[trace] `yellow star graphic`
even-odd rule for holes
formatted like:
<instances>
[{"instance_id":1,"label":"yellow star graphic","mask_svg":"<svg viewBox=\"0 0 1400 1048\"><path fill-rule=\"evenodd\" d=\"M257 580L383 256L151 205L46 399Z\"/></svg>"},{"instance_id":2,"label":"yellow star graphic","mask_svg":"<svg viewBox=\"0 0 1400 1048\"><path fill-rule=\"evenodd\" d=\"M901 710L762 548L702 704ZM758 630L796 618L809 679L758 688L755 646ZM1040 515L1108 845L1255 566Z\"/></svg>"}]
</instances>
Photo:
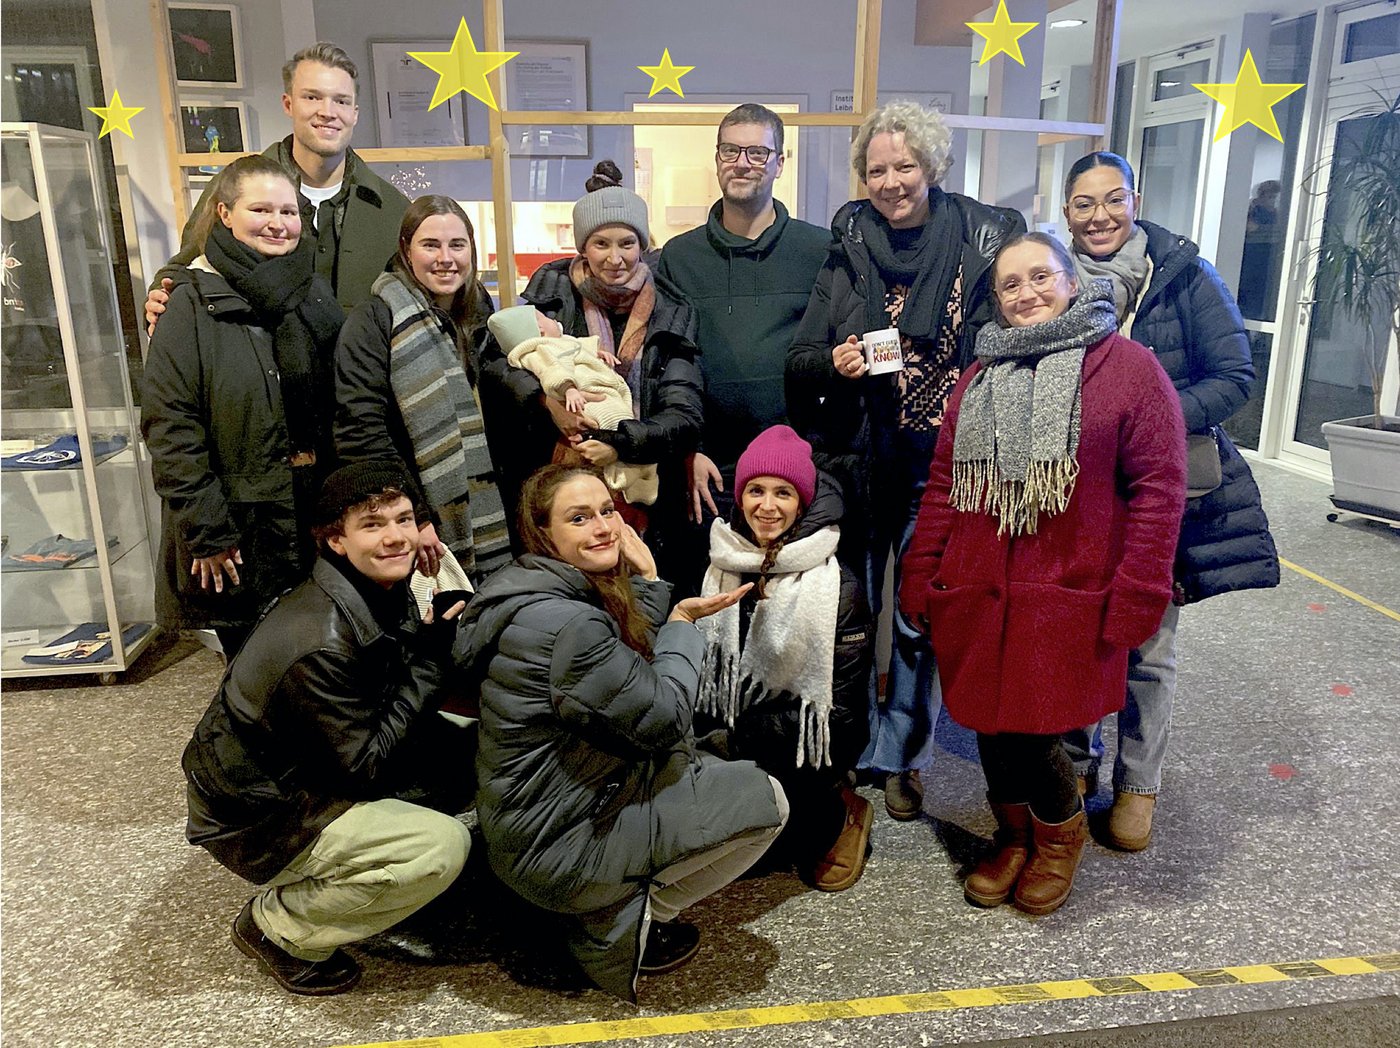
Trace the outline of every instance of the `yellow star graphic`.
<instances>
[{"instance_id":1,"label":"yellow star graphic","mask_svg":"<svg viewBox=\"0 0 1400 1048\"><path fill-rule=\"evenodd\" d=\"M466 92L494 109L498 109L492 90L485 76L517 56L520 52L482 52L478 51L466 22L462 17L450 51L444 52L405 52L440 75L429 107L430 111L460 92Z\"/></svg>"},{"instance_id":2,"label":"yellow star graphic","mask_svg":"<svg viewBox=\"0 0 1400 1048\"><path fill-rule=\"evenodd\" d=\"M669 54L669 49L663 49L663 56L660 64L653 66L640 66L636 68L653 78L653 83L648 95L649 98L664 90L671 90L680 97L684 97L680 82L680 78L692 71L695 66L678 66L674 65Z\"/></svg>"},{"instance_id":3,"label":"yellow star graphic","mask_svg":"<svg viewBox=\"0 0 1400 1048\"><path fill-rule=\"evenodd\" d=\"M1251 50L1247 50L1235 83L1201 84L1191 85L1226 107L1226 113L1214 137L1214 141L1218 141L1246 123L1252 124L1279 141L1284 141L1271 107L1304 86L1303 84L1262 84Z\"/></svg>"},{"instance_id":4,"label":"yellow star graphic","mask_svg":"<svg viewBox=\"0 0 1400 1048\"><path fill-rule=\"evenodd\" d=\"M1021 65L1025 64L1018 39L1038 26L1039 22L1011 22L1004 0L999 0L993 22L970 22L964 23L986 41L979 66L1000 53L1005 53Z\"/></svg>"},{"instance_id":5,"label":"yellow star graphic","mask_svg":"<svg viewBox=\"0 0 1400 1048\"><path fill-rule=\"evenodd\" d=\"M103 107L88 107L91 112L102 118L103 122L99 134L99 138L106 136L115 130L119 130L134 140L134 135L130 126L131 119L144 110L145 107L128 107L123 104L119 92L114 89L109 106Z\"/></svg>"}]
</instances>

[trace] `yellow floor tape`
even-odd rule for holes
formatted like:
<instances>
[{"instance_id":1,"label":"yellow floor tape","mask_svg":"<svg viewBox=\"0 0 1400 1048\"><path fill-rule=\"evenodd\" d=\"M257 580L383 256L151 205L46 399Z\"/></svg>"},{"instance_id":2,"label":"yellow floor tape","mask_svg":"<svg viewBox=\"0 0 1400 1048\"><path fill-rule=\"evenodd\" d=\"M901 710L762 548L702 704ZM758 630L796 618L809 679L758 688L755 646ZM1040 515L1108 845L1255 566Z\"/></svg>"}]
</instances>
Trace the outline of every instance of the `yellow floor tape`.
<instances>
[{"instance_id":1,"label":"yellow floor tape","mask_svg":"<svg viewBox=\"0 0 1400 1048\"><path fill-rule=\"evenodd\" d=\"M1356 593L1322 576L1280 557L1281 565L1336 592L1362 605L1378 612L1400 623L1400 613Z\"/></svg>"},{"instance_id":2,"label":"yellow floor tape","mask_svg":"<svg viewBox=\"0 0 1400 1048\"><path fill-rule=\"evenodd\" d=\"M1141 993L1194 990L1202 988L1400 971L1400 952L1375 955L1074 980L941 991L778 1006L482 1032L361 1045L353 1048L511 1048L598 1043L615 1040L782 1026L805 1023L896 1015L905 1015L1056 1000L1070 1000Z\"/></svg>"}]
</instances>

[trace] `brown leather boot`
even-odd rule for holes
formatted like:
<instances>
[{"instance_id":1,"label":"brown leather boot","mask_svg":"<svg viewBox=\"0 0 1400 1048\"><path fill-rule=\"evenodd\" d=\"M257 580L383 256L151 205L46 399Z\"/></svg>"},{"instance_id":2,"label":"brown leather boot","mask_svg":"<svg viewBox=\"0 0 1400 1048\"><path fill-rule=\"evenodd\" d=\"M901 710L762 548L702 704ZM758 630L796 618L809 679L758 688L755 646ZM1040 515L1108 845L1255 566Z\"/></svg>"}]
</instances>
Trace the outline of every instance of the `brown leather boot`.
<instances>
[{"instance_id":1,"label":"brown leather boot","mask_svg":"<svg viewBox=\"0 0 1400 1048\"><path fill-rule=\"evenodd\" d=\"M1086 816L1082 807L1073 817L1059 824L1043 823L1032 814L1032 854L1016 886L1014 903L1017 908L1035 915L1047 914L1059 908L1069 896L1076 871L1088 837Z\"/></svg>"},{"instance_id":2,"label":"brown leather boot","mask_svg":"<svg viewBox=\"0 0 1400 1048\"><path fill-rule=\"evenodd\" d=\"M984 907L994 907L1004 902L1013 889L1029 858L1031 839L1031 817L1029 805L1024 803L1011 804L991 802L991 808L996 819L998 827L993 838L993 850L980 861L965 881L964 892L966 900L973 905Z\"/></svg>"}]
</instances>

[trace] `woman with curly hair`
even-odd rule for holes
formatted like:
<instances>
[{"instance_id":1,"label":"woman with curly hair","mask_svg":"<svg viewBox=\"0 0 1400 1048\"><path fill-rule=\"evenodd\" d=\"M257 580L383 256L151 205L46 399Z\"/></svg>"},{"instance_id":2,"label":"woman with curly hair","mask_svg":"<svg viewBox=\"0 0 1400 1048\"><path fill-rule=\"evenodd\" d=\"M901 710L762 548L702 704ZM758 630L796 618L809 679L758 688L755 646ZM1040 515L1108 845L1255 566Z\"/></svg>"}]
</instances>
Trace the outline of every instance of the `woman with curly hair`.
<instances>
[{"instance_id":1,"label":"woman with curly hair","mask_svg":"<svg viewBox=\"0 0 1400 1048\"><path fill-rule=\"evenodd\" d=\"M991 316L990 263L999 245L1026 228L1019 212L989 206L938 187L950 165L951 134L941 115L906 101L881 106L864 121L852 146L852 165L869 192L869 200L853 200L839 209L831 223L834 239L788 359L786 374L787 408L794 427L814 444L816 464L837 476L850 503L864 507L863 525L846 529L842 554L856 566L878 619L887 564L894 556L896 586L949 395L968 359L976 330ZM875 674L870 683L871 740L860 766L886 774L885 805L895 819L915 819L923 808L918 769L930 760L939 699L932 654L915 629L896 612L885 696L877 700ZM899 351L872 372L865 352L879 335Z\"/></svg>"}]
</instances>

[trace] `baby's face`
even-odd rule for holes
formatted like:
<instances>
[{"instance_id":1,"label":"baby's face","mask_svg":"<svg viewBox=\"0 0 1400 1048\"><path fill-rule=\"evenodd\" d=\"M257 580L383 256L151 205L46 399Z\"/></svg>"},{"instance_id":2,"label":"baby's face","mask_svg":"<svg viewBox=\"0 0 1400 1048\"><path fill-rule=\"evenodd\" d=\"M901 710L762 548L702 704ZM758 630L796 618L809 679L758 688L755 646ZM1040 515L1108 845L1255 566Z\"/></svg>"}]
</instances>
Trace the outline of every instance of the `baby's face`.
<instances>
[{"instance_id":1,"label":"baby's face","mask_svg":"<svg viewBox=\"0 0 1400 1048\"><path fill-rule=\"evenodd\" d=\"M541 336L556 338L562 336L562 326L557 322L536 309L536 320Z\"/></svg>"}]
</instances>

